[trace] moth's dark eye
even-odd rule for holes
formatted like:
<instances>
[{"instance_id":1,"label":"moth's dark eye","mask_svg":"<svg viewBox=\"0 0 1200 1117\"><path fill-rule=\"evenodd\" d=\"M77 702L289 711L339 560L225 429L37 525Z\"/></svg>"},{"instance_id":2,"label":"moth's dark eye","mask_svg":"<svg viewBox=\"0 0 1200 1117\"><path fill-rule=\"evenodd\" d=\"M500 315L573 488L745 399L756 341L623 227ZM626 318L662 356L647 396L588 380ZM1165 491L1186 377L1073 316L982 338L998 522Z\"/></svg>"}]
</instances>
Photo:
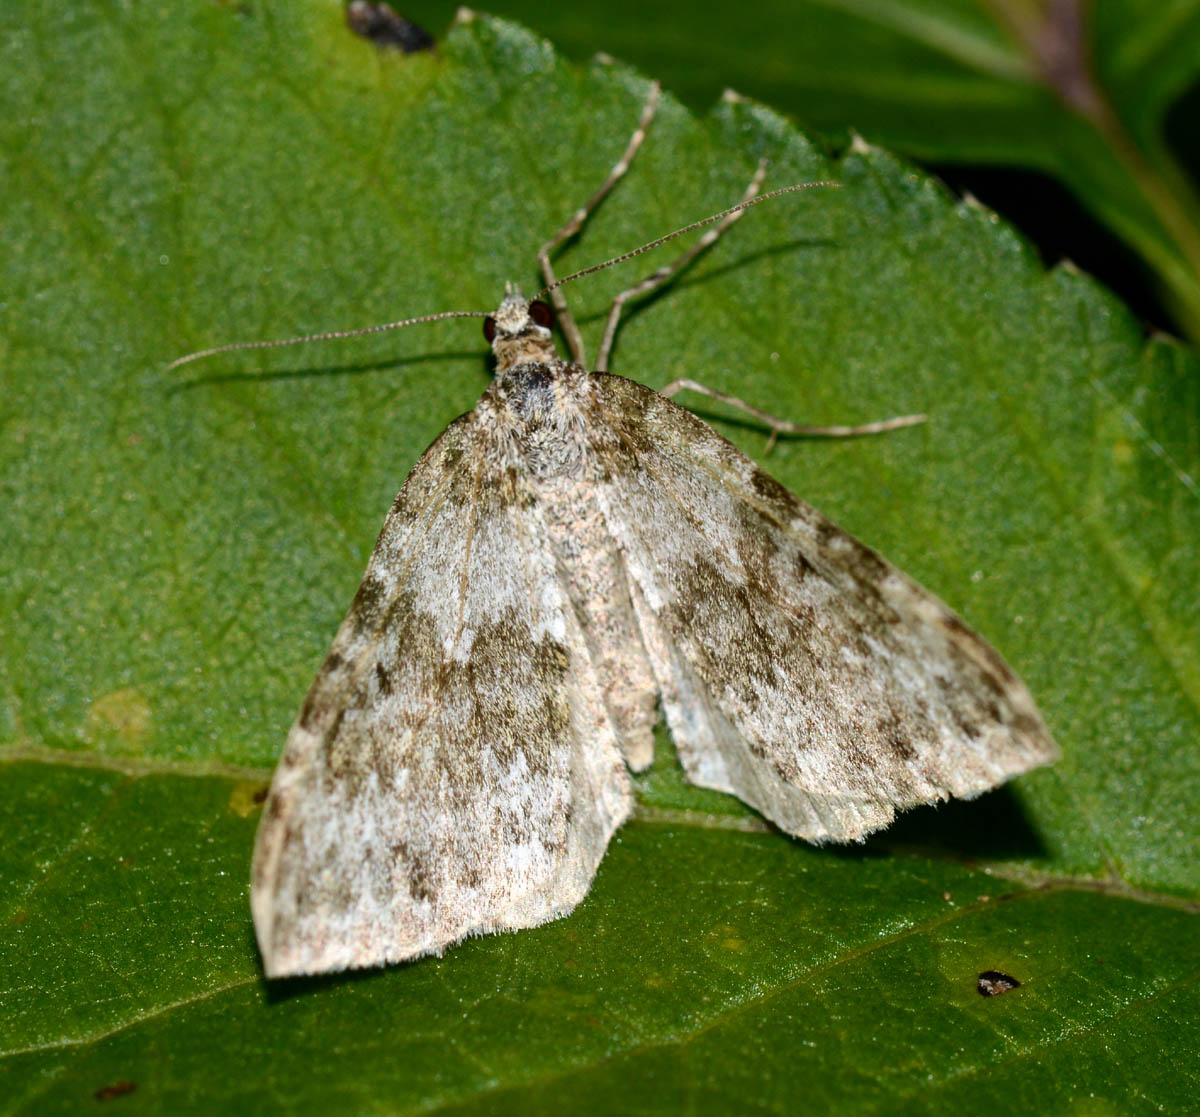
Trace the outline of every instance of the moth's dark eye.
<instances>
[{"instance_id":1,"label":"moth's dark eye","mask_svg":"<svg viewBox=\"0 0 1200 1117\"><path fill-rule=\"evenodd\" d=\"M547 328L552 328L554 321L554 315L551 306L544 302L539 300L529 303L528 314L535 324Z\"/></svg>"},{"instance_id":2,"label":"moth's dark eye","mask_svg":"<svg viewBox=\"0 0 1200 1117\"><path fill-rule=\"evenodd\" d=\"M496 326L494 316L488 316L484 318L483 327L483 332L485 339L489 344L494 340L496 333Z\"/></svg>"}]
</instances>

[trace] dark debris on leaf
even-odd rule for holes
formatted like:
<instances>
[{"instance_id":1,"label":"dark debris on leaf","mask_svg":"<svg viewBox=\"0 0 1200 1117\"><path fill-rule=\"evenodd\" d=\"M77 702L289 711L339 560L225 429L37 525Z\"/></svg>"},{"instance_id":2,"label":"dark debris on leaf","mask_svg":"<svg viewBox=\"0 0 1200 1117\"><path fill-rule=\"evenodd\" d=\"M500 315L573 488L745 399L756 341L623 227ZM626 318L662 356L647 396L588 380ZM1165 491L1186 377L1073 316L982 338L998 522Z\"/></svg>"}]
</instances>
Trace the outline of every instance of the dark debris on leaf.
<instances>
[{"instance_id":1,"label":"dark debris on leaf","mask_svg":"<svg viewBox=\"0 0 1200 1117\"><path fill-rule=\"evenodd\" d=\"M994 970L989 970L978 974L977 991L982 996L989 997L1001 995L1019 987L1022 983L1014 977L1003 972Z\"/></svg>"},{"instance_id":2,"label":"dark debris on leaf","mask_svg":"<svg viewBox=\"0 0 1200 1117\"><path fill-rule=\"evenodd\" d=\"M371 41L379 48L396 48L407 54L430 49L434 44L434 37L421 26L400 15L386 3L375 0L354 0L346 8L346 22L351 31Z\"/></svg>"}]
</instances>

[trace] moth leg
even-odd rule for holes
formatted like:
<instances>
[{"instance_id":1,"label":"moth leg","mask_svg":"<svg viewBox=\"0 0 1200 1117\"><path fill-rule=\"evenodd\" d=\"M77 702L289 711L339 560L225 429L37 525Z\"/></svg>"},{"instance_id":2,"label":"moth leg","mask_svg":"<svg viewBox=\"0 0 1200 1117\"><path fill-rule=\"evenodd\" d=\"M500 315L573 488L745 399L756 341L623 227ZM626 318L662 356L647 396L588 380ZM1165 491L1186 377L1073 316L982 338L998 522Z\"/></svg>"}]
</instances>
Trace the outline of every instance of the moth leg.
<instances>
[{"instance_id":1,"label":"moth leg","mask_svg":"<svg viewBox=\"0 0 1200 1117\"><path fill-rule=\"evenodd\" d=\"M771 432L766 446L768 453L776 443L780 434L787 434L824 437L849 437L881 433L922 423L928 418L923 414L907 415L870 423L855 425L816 426L799 424L779 418L736 397L722 393L690 379L683 378L673 381L660 391L660 395L669 398L683 390L693 391L736 408L754 417L770 428Z\"/></svg>"},{"instance_id":2,"label":"moth leg","mask_svg":"<svg viewBox=\"0 0 1200 1117\"><path fill-rule=\"evenodd\" d=\"M582 338L560 287L555 286L556 280L552 267L550 257L564 242L576 234L590 215L628 170L635 155L645 138L647 129L658 107L661 87L659 82L653 81L640 118L623 154L613 167L603 184L539 250L538 260L555 312L568 346L572 360L586 368L585 353Z\"/></svg>"},{"instance_id":3,"label":"moth leg","mask_svg":"<svg viewBox=\"0 0 1200 1117\"><path fill-rule=\"evenodd\" d=\"M609 312L594 371L605 372L624 304L629 300L657 289L672 279L700 254L712 245L727 228L742 216L744 210L736 210L707 231L685 252L638 283L617 295ZM744 204L757 194L765 175L766 161L761 159L756 173L738 204Z\"/></svg>"}]
</instances>

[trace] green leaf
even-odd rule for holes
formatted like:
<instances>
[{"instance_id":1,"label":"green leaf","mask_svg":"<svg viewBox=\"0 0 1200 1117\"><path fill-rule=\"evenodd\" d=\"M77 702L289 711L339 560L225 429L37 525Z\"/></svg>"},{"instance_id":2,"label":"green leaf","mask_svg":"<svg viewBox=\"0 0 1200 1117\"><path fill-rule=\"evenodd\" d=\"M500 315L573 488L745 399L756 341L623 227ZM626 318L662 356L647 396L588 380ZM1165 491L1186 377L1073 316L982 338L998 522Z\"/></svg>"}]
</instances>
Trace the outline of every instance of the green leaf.
<instances>
[{"instance_id":1,"label":"green leaf","mask_svg":"<svg viewBox=\"0 0 1200 1117\"><path fill-rule=\"evenodd\" d=\"M547 5L536 0L502 0L493 10L534 25L579 59L602 49L654 73L693 107L707 106L727 85L795 114L803 123L838 137L857 130L874 142L940 164L1004 165L1044 172L1068 187L1083 206L1149 263L1180 324L1194 342L1200 339L1200 201L1195 180L1195 98L1182 102L1200 79L1200 0L1178 0L1149 4L1136 0L765 0L731 11L726 3L646 4L633 0ZM437 29L451 19L453 0L414 0L404 13ZM1173 109L1181 118L1173 151L1167 123Z\"/></svg>"},{"instance_id":2,"label":"green leaf","mask_svg":"<svg viewBox=\"0 0 1200 1117\"><path fill-rule=\"evenodd\" d=\"M0 463L6 529L0 542L3 937L0 946L4 1110L41 1113L111 1103L131 1112L509 1110L589 1105L594 1112L834 1109L1180 1111L1195 1092L1200 665L1197 358L1180 347L1144 340L1127 310L1070 268L1046 273L1012 230L878 150L859 146L833 163L770 111L734 102L696 119L668 97L631 174L559 261L563 270L595 262L731 203L765 156L771 185L837 177L843 189L805 192L755 209L674 286L628 316L612 367L654 386L686 374L805 422L860 421L925 410L928 424L875 439L782 442L767 463L779 478L929 585L993 640L1030 684L1065 752L1062 761L978 802L915 812L861 849L814 849L770 831L735 801L685 785L663 737L658 764L640 783L641 815L618 834L589 897L569 919L386 971L266 986L255 953L244 887L260 791L298 705L350 600L389 502L423 447L487 385L486 348L473 323L450 322L333 345L232 355L168 373L168 360L208 344L359 325L438 310L492 308L508 279L536 287L535 250L604 177L634 126L647 82L615 64L576 70L516 26L480 20L457 28L432 56L387 55L347 33L335 6L118 9L100 3L6 17L0 152L6 225ZM671 254L671 247L569 289L593 348L608 299ZM699 401L721 431L761 458L765 433ZM1013 973L1021 988L983 999L974 982L988 968Z\"/></svg>"}]
</instances>

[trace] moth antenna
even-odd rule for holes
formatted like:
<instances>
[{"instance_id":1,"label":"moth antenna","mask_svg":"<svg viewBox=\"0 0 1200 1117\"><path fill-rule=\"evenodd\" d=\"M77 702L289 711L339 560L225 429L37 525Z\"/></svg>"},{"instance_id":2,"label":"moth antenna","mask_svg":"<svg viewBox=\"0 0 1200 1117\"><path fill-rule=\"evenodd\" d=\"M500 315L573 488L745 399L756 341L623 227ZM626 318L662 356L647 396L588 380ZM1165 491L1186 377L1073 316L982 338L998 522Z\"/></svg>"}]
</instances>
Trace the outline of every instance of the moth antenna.
<instances>
[{"instance_id":1,"label":"moth antenna","mask_svg":"<svg viewBox=\"0 0 1200 1117\"><path fill-rule=\"evenodd\" d=\"M281 339L230 343L197 351L176 359L166 366L168 371L207 357L235 351L272 348L329 340L338 340L398 329L421 323L454 318L487 317L490 311L450 311L414 317L393 322L352 329L329 331ZM816 187L839 187L840 183L829 181L819 181L789 185L747 200L680 228L615 257L560 278L537 293L531 301L542 298L567 283L582 277L611 267L652 250L678 237L722 220L733 214L782 195Z\"/></svg>"},{"instance_id":2,"label":"moth antenna","mask_svg":"<svg viewBox=\"0 0 1200 1117\"><path fill-rule=\"evenodd\" d=\"M342 339L398 329L412 325L444 319L472 317L486 318L490 312L480 311L452 311L419 316L393 322L346 330L329 331L281 339L231 343L205 349L188 354L173 361L167 366L167 372L196 360L231 351L280 347L327 340Z\"/></svg>"},{"instance_id":3,"label":"moth antenna","mask_svg":"<svg viewBox=\"0 0 1200 1117\"><path fill-rule=\"evenodd\" d=\"M731 207L685 226L608 260L585 268L560 278L537 293L533 299L540 299L567 283L582 277L608 268L652 250L669 241L698 229L718 222L734 214L785 194L816 187L840 187L841 183L830 181L818 181L789 185L743 201Z\"/></svg>"}]
</instances>

